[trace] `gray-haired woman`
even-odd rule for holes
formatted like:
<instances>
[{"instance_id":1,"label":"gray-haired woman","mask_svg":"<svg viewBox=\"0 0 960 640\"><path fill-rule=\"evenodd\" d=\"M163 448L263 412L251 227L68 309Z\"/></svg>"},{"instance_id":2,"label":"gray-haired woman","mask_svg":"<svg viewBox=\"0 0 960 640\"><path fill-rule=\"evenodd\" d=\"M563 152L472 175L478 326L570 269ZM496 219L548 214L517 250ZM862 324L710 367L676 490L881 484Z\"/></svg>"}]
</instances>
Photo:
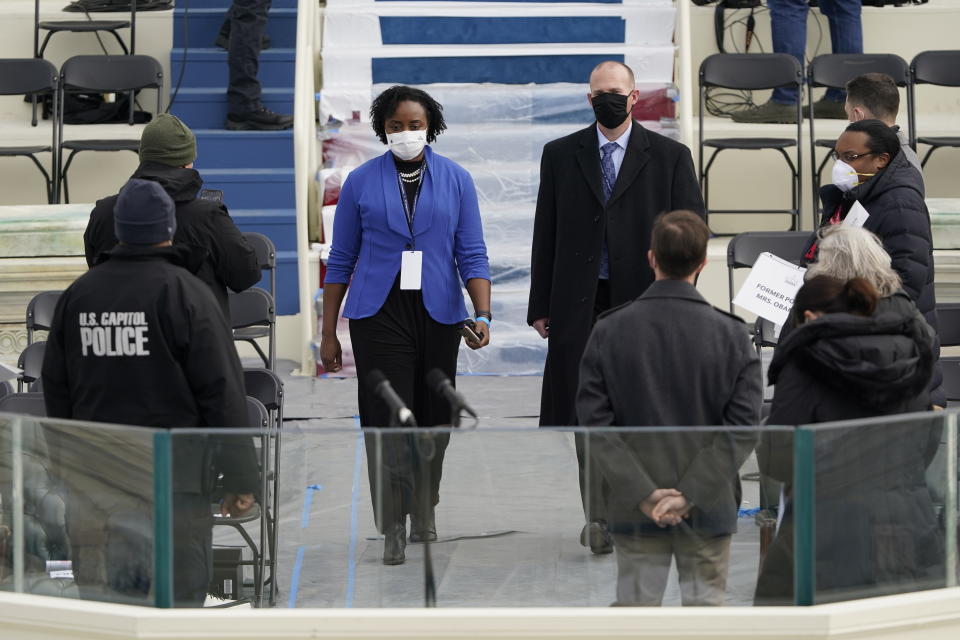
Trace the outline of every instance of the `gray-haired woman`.
<instances>
[{"instance_id":1,"label":"gray-haired woman","mask_svg":"<svg viewBox=\"0 0 960 640\"><path fill-rule=\"evenodd\" d=\"M806 281L823 274L845 281L855 278L863 278L872 284L881 296L874 315L893 311L903 313L912 308L915 313L920 313L908 294L903 290L900 276L892 267L892 261L881 241L875 234L862 228L842 225L823 227L818 233L818 245L817 262L810 265L805 276ZM943 376L939 361L940 344L938 336L934 341L934 369L929 388L931 403L936 409L946 407L946 397L941 387Z\"/></svg>"}]
</instances>

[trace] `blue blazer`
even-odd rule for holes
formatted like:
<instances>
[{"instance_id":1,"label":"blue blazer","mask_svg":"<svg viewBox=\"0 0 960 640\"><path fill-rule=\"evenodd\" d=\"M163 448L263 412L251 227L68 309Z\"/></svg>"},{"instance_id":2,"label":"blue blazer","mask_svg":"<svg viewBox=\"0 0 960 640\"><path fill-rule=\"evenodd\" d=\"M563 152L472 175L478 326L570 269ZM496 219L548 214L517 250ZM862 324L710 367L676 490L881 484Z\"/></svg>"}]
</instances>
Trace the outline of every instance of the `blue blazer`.
<instances>
[{"instance_id":1,"label":"blue blazer","mask_svg":"<svg viewBox=\"0 0 960 640\"><path fill-rule=\"evenodd\" d=\"M454 324L468 317L460 282L475 278L491 279L475 187L468 172L452 161L436 154L427 146L425 152L427 172L423 179L411 236L401 198L395 161L390 151L367 162L350 172L342 188L335 216L332 244L324 282L350 284L343 317L358 319L375 315L384 303L400 270L402 252L411 248L423 252L422 286L424 306L432 319L444 324Z\"/></svg>"}]
</instances>

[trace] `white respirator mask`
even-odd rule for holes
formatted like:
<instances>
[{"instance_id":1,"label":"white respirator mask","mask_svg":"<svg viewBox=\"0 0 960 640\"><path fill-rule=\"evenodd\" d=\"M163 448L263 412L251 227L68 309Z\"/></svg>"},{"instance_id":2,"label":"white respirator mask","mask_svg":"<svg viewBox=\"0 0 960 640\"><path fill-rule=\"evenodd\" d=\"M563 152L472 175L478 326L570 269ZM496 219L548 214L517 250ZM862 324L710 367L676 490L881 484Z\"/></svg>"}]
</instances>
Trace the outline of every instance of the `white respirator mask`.
<instances>
[{"instance_id":1,"label":"white respirator mask","mask_svg":"<svg viewBox=\"0 0 960 640\"><path fill-rule=\"evenodd\" d=\"M417 130L413 131L405 131L387 134L387 139L390 150L399 159L405 161L409 161L417 157L423 150L426 144L426 140L427 134L426 130Z\"/></svg>"},{"instance_id":2,"label":"white respirator mask","mask_svg":"<svg viewBox=\"0 0 960 640\"><path fill-rule=\"evenodd\" d=\"M849 191L858 185L860 181L858 172L853 167L842 160L835 160L832 170L832 180L834 185L845 192Z\"/></svg>"}]
</instances>

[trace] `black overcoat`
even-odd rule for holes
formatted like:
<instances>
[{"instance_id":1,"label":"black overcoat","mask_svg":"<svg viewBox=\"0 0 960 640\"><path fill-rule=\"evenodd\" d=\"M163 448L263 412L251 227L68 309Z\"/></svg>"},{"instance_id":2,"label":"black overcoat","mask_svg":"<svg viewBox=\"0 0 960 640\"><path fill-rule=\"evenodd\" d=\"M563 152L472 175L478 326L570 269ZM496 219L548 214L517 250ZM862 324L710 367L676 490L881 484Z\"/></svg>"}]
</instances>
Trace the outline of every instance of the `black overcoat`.
<instances>
[{"instance_id":1,"label":"black overcoat","mask_svg":"<svg viewBox=\"0 0 960 640\"><path fill-rule=\"evenodd\" d=\"M604 236L608 245L611 306L616 306L640 296L655 278L646 258L654 218L662 212L686 208L703 216L704 206L689 149L679 142L647 130L635 121L610 201L604 206L597 124L548 143L542 152L540 184L535 217L531 267L531 284L527 318L530 324L541 318L550 318L550 337L541 398L540 425L561 426L576 424L575 398L579 363L592 326L601 252Z\"/></svg>"}]
</instances>

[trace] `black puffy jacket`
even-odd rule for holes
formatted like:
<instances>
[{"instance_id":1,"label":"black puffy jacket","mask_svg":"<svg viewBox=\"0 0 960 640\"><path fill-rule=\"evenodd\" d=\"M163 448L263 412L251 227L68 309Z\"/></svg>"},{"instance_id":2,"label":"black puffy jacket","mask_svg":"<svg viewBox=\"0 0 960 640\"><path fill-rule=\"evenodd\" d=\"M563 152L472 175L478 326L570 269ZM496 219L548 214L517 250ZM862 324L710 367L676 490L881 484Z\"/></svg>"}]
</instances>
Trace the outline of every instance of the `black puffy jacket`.
<instances>
[{"instance_id":1,"label":"black puffy jacket","mask_svg":"<svg viewBox=\"0 0 960 640\"><path fill-rule=\"evenodd\" d=\"M822 602L940 587L944 583L943 544L924 474L937 449L944 422L932 411L927 418L913 418L907 421L825 429L815 433L814 448L817 602ZM929 404L927 388L933 366L933 332L904 292L890 296L872 318L833 313L799 326L777 347L768 375L776 385L769 425L794 425L857 419L925 410ZM761 568L756 595L756 604L790 604L793 596L793 433L771 431L763 436L757 452L761 473L785 483L787 506L781 528Z\"/></svg>"},{"instance_id":2,"label":"black puffy jacket","mask_svg":"<svg viewBox=\"0 0 960 640\"><path fill-rule=\"evenodd\" d=\"M174 245L188 245L205 256L194 274L211 287L225 317L229 319L227 287L239 293L260 281L261 273L254 251L232 220L223 203L197 198L203 181L195 169L177 168L155 163L142 163L131 177L160 183L176 204L177 228L174 237ZM84 236L85 253L88 266L93 268L102 254L114 248L117 242L114 230L113 212L117 195L99 200L92 212Z\"/></svg>"},{"instance_id":3,"label":"black puffy jacket","mask_svg":"<svg viewBox=\"0 0 960 640\"><path fill-rule=\"evenodd\" d=\"M858 200L870 215L863 227L878 236L891 257L892 267L901 277L903 287L935 332L938 328L934 282L935 275L930 217L924 198L925 192L922 174L909 162L905 154L899 153L888 165L873 178L845 193L833 184L820 188L824 212L821 227L826 226L839 206L841 210L841 217L845 218L851 206ZM935 355L937 362L931 382L931 403L946 407L946 398L941 388L942 374L939 364L939 338L935 336Z\"/></svg>"}]
</instances>

